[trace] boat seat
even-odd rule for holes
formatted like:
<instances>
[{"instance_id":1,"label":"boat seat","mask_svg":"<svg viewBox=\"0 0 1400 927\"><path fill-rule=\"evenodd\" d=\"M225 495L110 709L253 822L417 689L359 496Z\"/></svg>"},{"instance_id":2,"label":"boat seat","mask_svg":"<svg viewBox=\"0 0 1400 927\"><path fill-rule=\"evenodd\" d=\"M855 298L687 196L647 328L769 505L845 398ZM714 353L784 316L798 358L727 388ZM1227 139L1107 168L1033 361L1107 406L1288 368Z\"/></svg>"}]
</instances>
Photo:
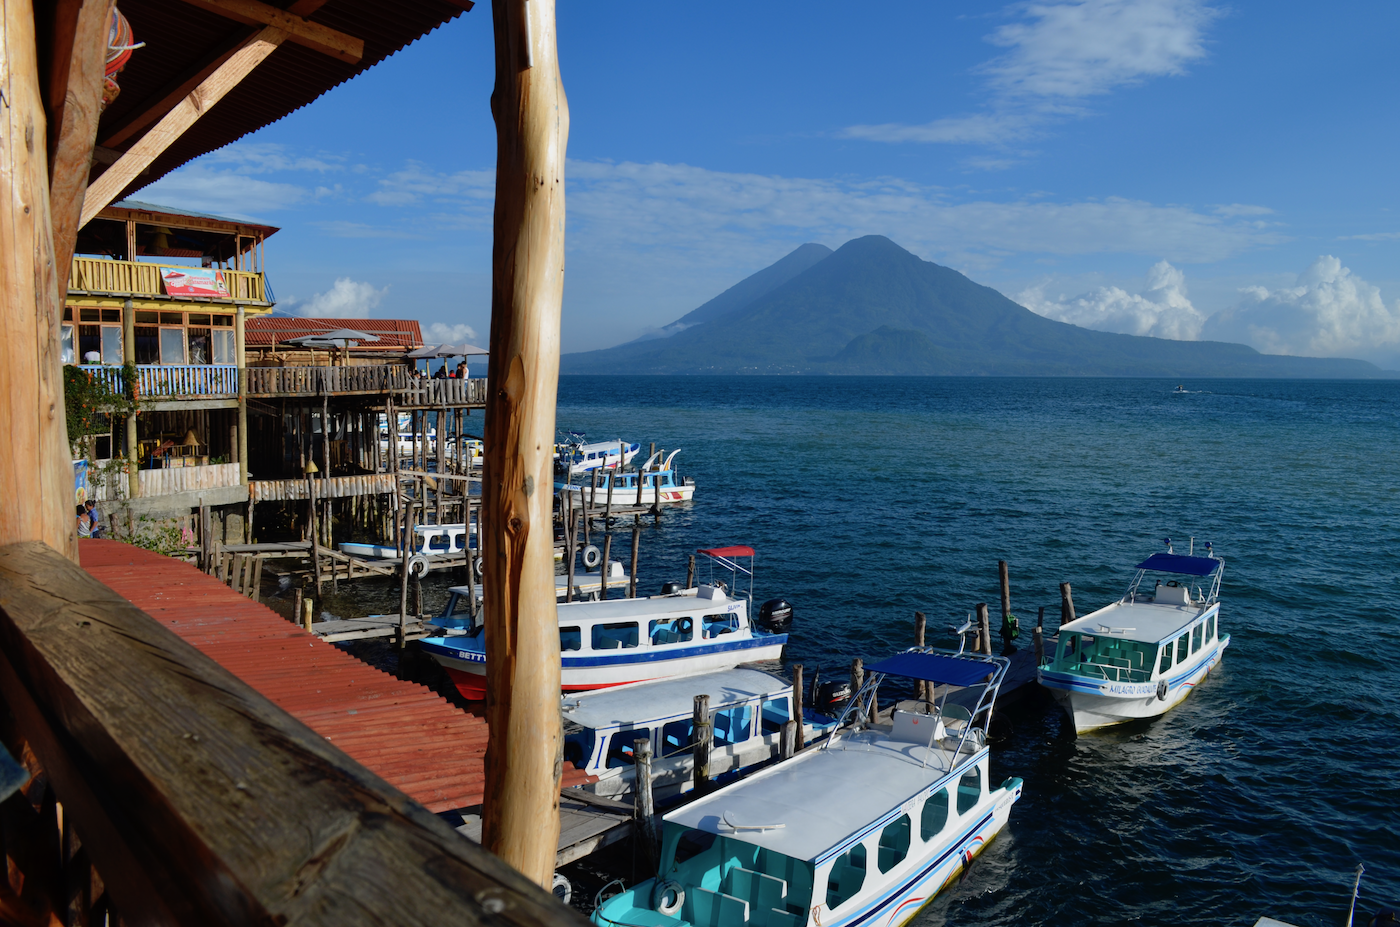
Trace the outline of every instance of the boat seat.
<instances>
[{"instance_id":1,"label":"boat seat","mask_svg":"<svg viewBox=\"0 0 1400 927\"><path fill-rule=\"evenodd\" d=\"M768 910L767 914L766 927L801 927L803 919L785 910L775 909Z\"/></svg>"},{"instance_id":2,"label":"boat seat","mask_svg":"<svg viewBox=\"0 0 1400 927\"><path fill-rule=\"evenodd\" d=\"M1191 604L1189 586L1174 586L1160 585L1155 588L1154 597L1155 603L1183 606Z\"/></svg>"},{"instance_id":3,"label":"boat seat","mask_svg":"<svg viewBox=\"0 0 1400 927\"><path fill-rule=\"evenodd\" d=\"M755 923L762 927L761 922L757 919L767 920L766 915L770 910L781 907L786 893L786 883L782 880L766 874L757 872L740 867L735 867L726 874L722 888L724 893L746 901L755 918Z\"/></svg>"},{"instance_id":4,"label":"boat seat","mask_svg":"<svg viewBox=\"0 0 1400 927\"><path fill-rule=\"evenodd\" d=\"M669 644L677 642L680 639L677 633L665 628L658 628L652 635L652 642L654 645L659 644Z\"/></svg>"},{"instance_id":5,"label":"boat seat","mask_svg":"<svg viewBox=\"0 0 1400 927\"><path fill-rule=\"evenodd\" d=\"M594 649L598 650L607 649L621 649L622 643L619 639L599 634L595 641Z\"/></svg>"},{"instance_id":6,"label":"boat seat","mask_svg":"<svg viewBox=\"0 0 1400 927\"><path fill-rule=\"evenodd\" d=\"M937 716L918 712L912 712L896 709L893 715L891 732L889 736L891 740L927 745L932 741L940 740L945 732L941 721Z\"/></svg>"},{"instance_id":7,"label":"boat seat","mask_svg":"<svg viewBox=\"0 0 1400 927\"><path fill-rule=\"evenodd\" d=\"M749 916L749 902L730 895L696 887L687 890L682 916L696 927L729 927L746 923Z\"/></svg>"}]
</instances>

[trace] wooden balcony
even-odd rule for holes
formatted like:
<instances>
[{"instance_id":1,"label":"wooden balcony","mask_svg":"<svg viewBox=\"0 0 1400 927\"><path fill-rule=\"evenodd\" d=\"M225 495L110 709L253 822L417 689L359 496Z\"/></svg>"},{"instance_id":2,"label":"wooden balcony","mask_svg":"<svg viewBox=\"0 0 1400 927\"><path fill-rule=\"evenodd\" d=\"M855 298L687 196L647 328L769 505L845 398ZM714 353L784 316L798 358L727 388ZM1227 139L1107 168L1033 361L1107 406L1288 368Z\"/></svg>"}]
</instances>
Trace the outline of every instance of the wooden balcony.
<instances>
[{"instance_id":1,"label":"wooden balcony","mask_svg":"<svg viewBox=\"0 0 1400 927\"><path fill-rule=\"evenodd\" d=\"M238 394L238 367L231 365L138 365L135 398L139 400L168 399L207 399L236 398ZM112 391L120 395L125 391L123 369L119 367L96 365L80 365L82 369L105 382Z\"/></svg>"},{"instance_id":2,"label":"wooden balcony","mask_svg":"<svg viewBox=\"0 0 1400 927\"><path fill-rule=\"evenodd\" d=\"M361 393L383 393L401 390L407 387L411 379L409 368L398 364L333 367L245 367L249 396L314 396Z\"/></svg>"},{"instance_id":3,"label":"wooden balcony","mask_svg":"<svg viewBox=\"0 0 1400 927\"><path fill-rule=\"evenodd\" d=\"M172 297L165 293L160 273L162 268L185 270L187 266L78 256L74 258L68 288L70 294L149 298L218 304L238 303L256 305L270 305L264 275L260 273L232 270L221 270L229 294L228 298Z\"/></svg>"},{"instance_id":4,"label":"wooden balcony","mask_svg":"<svg viewBox=\"0 0 1400 927\"><path fill-rule=\"evenodd\" d=\"M395 401L403 408L423 407L432 408L444 406L485 406L488 381L484 378L455 379L409 379L405 386L400 389Z\"/></svg>"}]
</instances>

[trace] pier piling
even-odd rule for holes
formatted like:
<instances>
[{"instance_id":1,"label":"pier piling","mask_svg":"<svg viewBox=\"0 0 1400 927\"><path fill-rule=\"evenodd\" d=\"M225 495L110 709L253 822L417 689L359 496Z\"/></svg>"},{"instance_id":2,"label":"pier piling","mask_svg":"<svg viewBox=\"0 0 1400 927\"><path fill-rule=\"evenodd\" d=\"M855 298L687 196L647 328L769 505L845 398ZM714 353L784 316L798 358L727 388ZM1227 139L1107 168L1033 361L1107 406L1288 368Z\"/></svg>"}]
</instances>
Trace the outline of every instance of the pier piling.
<instances>
[{"instance_id":1,"label":"pier piling","mask_svg":"<svg viewBox=\"0 0 1400 927\"><path fill-rule=\"evenodd\" d=\"M649 738L639 738L634 741L634 764L635 803L634 816L639 838L647 857L648 871L655 871L659 862L659 842L657 837L654 811L651 744Z\"/></svg>"},{"instance_id":2,"label":"pier piling","mask_svg":"<svg viewBox=\"0 0 1400 927\"><path fill-rule=\"evenodd\" d=\"M922 648L926 646L926 614L920 611L916 611L914 617L914 643L916 647ZM928 701L929 687L925 681L917 680L915 688L915 698L920 701Z\"/></svg>"},{"instance_id":3,"label":"pier piling","mask_svg":"<svg viewBox=\"0 0 1400 927\"><path fill-rule=\"evenodd\" d=\"M686 588L689 589L694 587L695 583L695 572L696 562L694 554L689 556L687 571Z\"/></svg>"},{"instance_id":4,"label":"pier piling","mask_svg":"<svg viewBox=\"0 0 1400 927\"><path fill-rule=\"evenodd\" d=\"M1061 601L1061 612L1060 625L1062 626L1076 620L1075 611L1072 596L1071 584L1067 582L1060 583Z\"/></svg>"},{"instance_id":5,"label":"pier piling","mask_svg":"<svg viewBox=\"0 0 1400 927\"><path fill-rule=\"evenodd\" d=\"M787 720L781 730L779 748L780 759L785 760L791 758L797 750L798 736L800 722L796 720Z\"/></svg>"},{"instance_id":6,"label":"pier piling","mask_svg":"<svg viewBox=\"0 0 1400 927\"><path fill-rule=\"evenodd\" d=\"M992 655L990 632L989 611L987 603L978 603L976 607L978 639L978 650L984 654Z\"/></svg>"},{"instance_id":7,"label":"pier piling","mask_svg":"<svg viewBox=\"0 0 1400 927\"><path fill-rule=\"evenodd\" d=\"M632 531L632 539L630 561L628 593L628 598L635 598L637 585L637 570L640 536L640 515L634 517L634 523Z\"/></svg>"},{"instance_id":8,"label":"pier piling","mask_svg":"<svg viewBox=\"0 0 1400 927\"><path fill-rule=\"evenodd\" d=\"M801 722L805 705L804 690L804 667L802 663L797 663L792 666L793 690L793 702L794 708L793 717Z\"/></svg>"},{"instance_id":9,"label":"pier piling","mask_svg":"<svg viewBox=\"0 0 1400 927\"><path fill-rule=\"evenodd\" d=\"M1044 662L1044 631L1043 631L1045 608L1041 606L1038 612L1037 623L1033 633L1034 650L1036 666L1041 666Z\"/></svg>"},{"instance_id":10,"label":"pier piling","mask_svg":"<svg viewBox=\"0 0 1400 927\"><path fill-rule=\"evenodd\" d=\"M859 692L863 684L864 673L863 666L863 660L858 657L853 659L850 671L850 678L851 698L854 699ZM862 714L861 709L858 707L856 712L855 721L858 722L864 720Z\"/></svg>"},{"instance_id":11,"label":"pier piling","mask_svg":"<svg viewBox=\"0 0 1400 927\"><path fill-rule=\"evenodd\" d=\"M713 742L713 730L709 715L709 695L698 695L694 697L693 720L693 788L697 796L703 795L708 789L710 774L710 758Z\"/></svg>"}]
</instances>

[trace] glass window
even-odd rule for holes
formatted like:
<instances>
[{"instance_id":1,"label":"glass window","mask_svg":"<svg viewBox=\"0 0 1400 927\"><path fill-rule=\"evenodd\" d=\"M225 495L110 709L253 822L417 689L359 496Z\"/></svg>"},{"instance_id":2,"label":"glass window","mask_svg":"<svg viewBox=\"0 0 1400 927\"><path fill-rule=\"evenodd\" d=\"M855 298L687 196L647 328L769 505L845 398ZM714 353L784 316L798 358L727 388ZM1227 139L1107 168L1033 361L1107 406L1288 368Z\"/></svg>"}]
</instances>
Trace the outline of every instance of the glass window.
<instances>
[{"instance_id":1,"label":"glass window","mask_svg":"<svg viewBox=\"0 0 1400 927\"><path fill-rule=\"evenodd\" d=\"M99 308L81 308L79 318L82 322L97 322L101 320L101 313Z\"/></svg>"},{"instance_id":2,"label":"glass window","mask_svg":"<svg viewBox=\"0 0 1400 927\"><path fill-rule=\"evenodd\" d=\"M235 316L227 315L214 315L212 318L213 325L217 327L233 327L235 323Z\"/></svg>"},{"instance_id":3,"label":"glass window","mask_svg":"<svg viewBox=\"0 0 1400 927\"><path fill-rule=\"evenodd\" d=\"M930 795L924 804L921 816L921 839L927 841L941 833L947 821L949 812L949 794L945 787Z\"/></svg>"},{"instance_id":4,"label":"glass window","mask_svg":"<svg viewBox=\"0 0 1400 927\"><path fill-rule=\"evenodd\" d=\"M760 719L761 733L766 735L780 732L787 721L791 719L791 714L788 697L770 699L763 702Z\"/></svg>"},{"instance_id":5,"label":"glass window","mask_svg":"<svg viewBox=\"0 0 1400 927\"><path fill-rule=\"evenodd\" d=\"M961 777L957 791L957 810L960 815L964 814L977 805L981 797L982 789L981 772L980 767L970 770Z\"/></svg>"},{"instance_id":6,"label":"glass window","mask_svg":"<svg viewBox=\"0 0 1400 927\"><path fill-rule=\"evenodd\" d=\"M684 718L665 724L662 730L661 756L671 756L689 751L694 745L693 732L694 728L693 719L689 718Z\"/></svg>"},{"instance_id":7,"label":"glass window","mask_svg":"<svg viewBox=\"0 0 1400 927\"><path fill-rule=\"evenodd\" d=\"M585 767L591 759L595 744L595 733L592 729L580 728L566 733L564 748L564 759L579 768Z\"/></svg>"},{"instance_id":8,"label":"glass window","mask_svg":"<svg viewBox=\"0 0 1400 927\"><path fill-rule=\"evenodd\" d=\"M689 829L679 838L675 854L675 860L677 864L683 863L709 850L714 844L717 838L715 833Z\"/></svg>"},{"instance_id":9,"label":"glass window","mask_svg":"<svg viewBox=\"0 0 1400 927\"><path fill-rule=\"evenodd\" d=\"M561 651L576 651L581 650L582 644L581 628L576 626L574 627L560 627L560 647Z\"/></svg>"},{"instance_id":10,"label":"glass window","mask_svg":"<svg viewBox=\"0 0 1400 927\"><path fill-rule=\"evenodd\" d=\"M1172 667L1172 653L1173 645L1170 643L1161 646L1159 665L1159 673L1165 673Z\"/></svg>"},{"instance_id":11,"label":"glass window","mask_svg":"<svg viewBox=\"0 0 1400 927\"><path fill-rule=\"evenodd\" d=\"M122 309L101 309L101 320L105 322L113 322L120 323L122 320Z\"/></svg>"},{"instance_id":12,"label":"glass window","mask_svg":"<svg viewBox=\"0 0 1400 927\"><path fill-rule=\"evenodd\" d=\"M635 621L630 623L600 624L592 626L591 641L593 650L604 650L624 648L634 648L638 646L638 625Z\"/></svg>"},{"instance_id":13,"label":"glass window","mask_svg":"<svg viewBox=\"0 0 1400 927\"><path fill-rule=\"evenodd\" d=\"M61 362L64 364L71 364L75 363L74 325L62 325L62 353Z\"/></svg>"},{"instance_id":14,"label":"glass window","mask_svg":"<svg viewBox=\"0 0 1400 927\"><path fill-rule=\"evenodd\" d=\"M189 363L193 365L204 365L212 362L212 354L211 333L209 328L199 328L193 327L188 329L188 335Z\"/></svg>"},{"instance_id":15,"label":"glass window","mask_svg":"<svg viewBox=\"0 0 1400 927\"><path fill-rule=\"evenodd\" d=\"M153 325L159 323L159 313L152 311L136 311L134 321L139 324L145 323Z\"/></svg>"},{"instance_id":16,"label":"glass window","mask_svg":"<svg viewBox=\"0 0 1400 927\"><path fill-rule=\"evenodd\" d=\"M750 705L745 704L712 713L713 739L716 746L735 744L746 741L750 737L752 712Z\"/></svg>"},{"instance_id":17,"label":"glass window","mask_svg":"<svg viewBox=\"0 0 1400 927\"><path fill-rule=\"evenodd\" d=\"M228 330L214 330L212 334L212 363L216 364L237 365L236 350L236 339L235 332Z\"/></svg>"},{"instance_id":18,"label":"glass window","mask_svg":"<svg viewBox=\"0 0 1400 927\"><path fill-rule=\"evenodd\" d=\"M650 739L650 730L646 728L636 728L615 732L610 739L606 757L606 768L613 768L634 765L634 742L639 739Z\"/></svg>"},{"instance_id":19,"label":"glass window","mask_svg":"<svg viewBox=\"0 0 1400 927\"><path fill-rule=\"evenodd\" d=\"M137 364L151 365L160 363L159 329L152 326L135 326L134 331Z\"/></svg>"},{"instance_id":20,"label":"glass window","mask_svg":"<svg viewBox=\"0 0 1400 927\"><path fill-rule=\"evenodd\" d=\"M1218 639L1218 614L1211 616L1210 623L1210 640L1214 641Z\"/></svg>"},{"instance_id":21,"label":"glass window","mask_svg":"<svg viewBox=\"0 0 1400 927\"><path fill-rule=\"evenodd\" d=\"M1192 643L1192 653L1197 652L1202 646L1204 630L1204 622L1196 627L1191 631Z\"/></svg>"},{"instance_id":22,"label":"glass window","mask_svg":"<svg viewBox=\"0 0 1400 927\"><path fill-rule=\"evenodd\" d=\"M736 614L712 614L703 616L702 621L703 631L702 638L711 638L736 631L738 626L738 619Z\"/></svg>"},{"instance_id":23,"label":"glass window","mask_svg":"<svg viewBox=\"0 0 1400 927\"><path fill-rule=\"evenodd\" d=\"M185 340L184 329L163 328L159 330L160 346L160 363L164 365L185 365Z\"/></svg>"},{"instance_id":24,"label":"glass window","mask_svg":"<svg viewBox=\"0 0 1400 927\"><path fill-rule=\"evenodd\" d=\"M68 322L73 322L73 307L65 307L63 315L63 321Z\"/></svg>"},{"instance_id":25,"label":"glass window","mask_svg":"<svg viewBox=\"0 0 1400 927\"><path fill-rule=\"evenodd\" d=\"M79 364L91 364L100 363L101 357L101 327L96 325L78 325L78 350Z\"/></svg>"},{"instance_id":26,"label":"glass window","mask_svg":"<svg viewBox=\"0 0 1400 927\"><path fill-rule=\"evenodd\" d=\"M1176 640L1176 661L1178 664L1184 661L1188 655L1188 635L1184 634Z\"/></svg>"},{"instance_id":27,"label":"glass window","mask_svg":"<svg viewBox=\"0 0 1400 927\"><path fill-rule=\"evenodd\" d=\"M183 312L159 312L159 319L161 325L176 325L183 326L185 322Z\"/></svg>"},{"instance_id":28,"label":"glass window","mask_svg":"<svg viewBox=\"0 0 1400 927\"><path fill-rule=\"evenodd\" d=\"M911 818L905 813L884 828L879 839L877 863L880 873L886 873L906 858L910 844Z\"/></svg>"},{"instance_id":29,"label":"glass window","mask_svg":"<svg viewBox=\"0 0 1400 927\"><path fill-rule=\"evenodd\" d=\"M114 326L103 326L101 331L102 335L102 362L107 365L119 365L123 364L122 349L121 328Z\"/></svg>"},{"instance_id":30,"label":"glass window","mask_svg":"<svg viewBox=\"0 0 1400 927\"><path fill-rule=\"evenodd\" d=\"M864 845L857 845L837 858L832 865L828 882L826 903L828 908L835 909L853 897L862 887L866 872L866 851Z\"/></svg>"},{"instance_id":31,"label":"glass window","mask_svg":"<svg viewBox=\"0 0 1400 927\"><path fill-rule=\"evenodd\" d=\"M652 620L649 625L649 637L654 645L678 643L689 641L693 639L693 620L687 616L677 619L660 619Z\"/></svg>"},{"instance_id":32,"label":"glass window","mask_svg":"<svg viewBox=\"0 0 1400 927\"><path fill-rule=\"evenodd\" d=\"M191 313L188 318L188 324L192 326L207 326L211 325L211 316L208 314L197 314Z\"/></svg>"}]
</instances>

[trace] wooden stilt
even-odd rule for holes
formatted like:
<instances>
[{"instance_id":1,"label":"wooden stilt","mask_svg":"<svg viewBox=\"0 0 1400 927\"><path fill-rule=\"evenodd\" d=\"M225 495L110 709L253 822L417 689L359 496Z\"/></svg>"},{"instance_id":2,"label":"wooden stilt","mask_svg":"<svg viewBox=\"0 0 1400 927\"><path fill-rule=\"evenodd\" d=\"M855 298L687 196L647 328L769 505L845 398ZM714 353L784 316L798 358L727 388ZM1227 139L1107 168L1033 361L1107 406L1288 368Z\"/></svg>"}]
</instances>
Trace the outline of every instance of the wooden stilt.
<instances>
[{"instance_id":1,"label":"wooden stilt","mask_svg":"<svg viewBox=\"0 0 1400 927\"><path fill-rule=\"evenodd\" d=\"M692 724L693 722L693 789L697 796L703 795L708 788L710 776L710 758L713 746L713 728L710 720L708 695L696 695L694 699Z\"/></svg>"}]
</instances>

